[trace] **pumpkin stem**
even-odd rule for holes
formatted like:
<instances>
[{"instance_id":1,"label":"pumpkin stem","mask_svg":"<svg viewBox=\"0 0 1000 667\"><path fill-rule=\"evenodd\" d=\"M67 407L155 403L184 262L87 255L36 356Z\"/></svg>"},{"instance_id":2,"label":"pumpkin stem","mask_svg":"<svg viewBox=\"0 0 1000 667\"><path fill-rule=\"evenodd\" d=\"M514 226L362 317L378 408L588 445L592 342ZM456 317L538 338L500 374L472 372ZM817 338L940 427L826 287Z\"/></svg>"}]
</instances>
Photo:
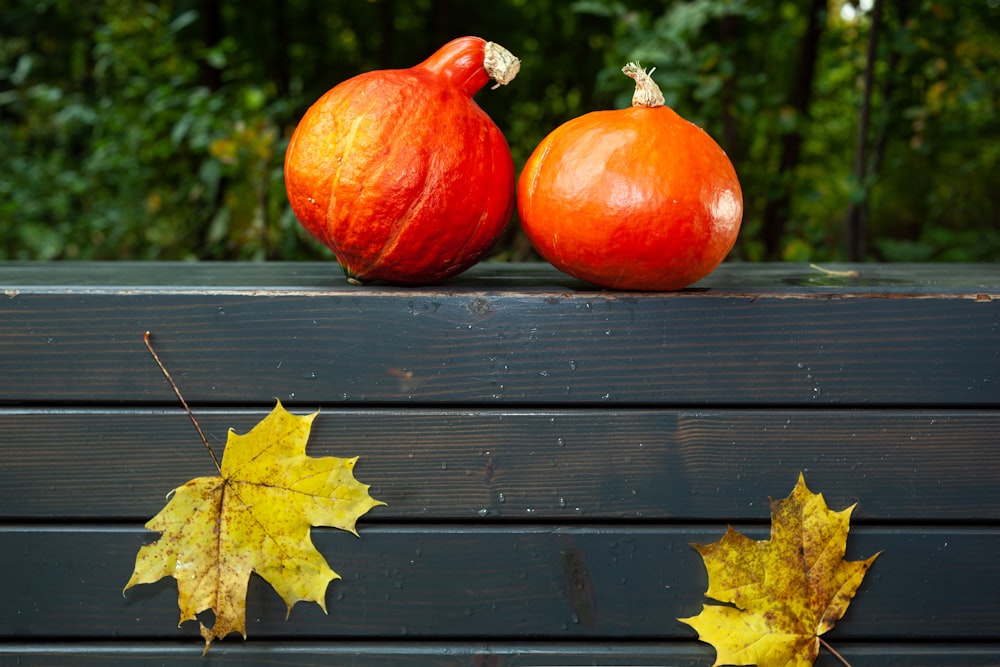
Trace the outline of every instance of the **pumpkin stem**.
<instances>
[{"instance_id":1,"label":"pumpkin stem","mask_svg":"<svg viewBox=\"0 0 1000 667\"><path fill-rule=\"evenodd\" d=\"M486 42L484 49L484 58L483 67L489 75L496 83L491 89L496 89L507 84L515 78L520 68L520 60L505 48L493 42Z\"/></svg>"},{"instance_id":2,"label":"pumpkin stem","mask_svg":"<svg viewBox=\"0 0 1000 667\"><path fill-rule=\"evenodd\" d=\"M622 72L634 80L636 84L632 102L633 107L644 107L653 108L665 105L665 99L660 89L651 76L655 69L651 68L648 72L642 68L638 62L630 62L623 67Z\"/></svg>"},{"instance_id":3,"label":"pumpkin stem","mask_svg":"<svg viewBox=\"0 0 1000 667\"><path fill-rule=\"evenodd\" d=\"M492 79L499 85L504 85L510 82L519 71L520 60L503 47L474 36L454 38L413 69L422 69L430 72L461 91L470 98Z\"/></svg>"}]
</instances>

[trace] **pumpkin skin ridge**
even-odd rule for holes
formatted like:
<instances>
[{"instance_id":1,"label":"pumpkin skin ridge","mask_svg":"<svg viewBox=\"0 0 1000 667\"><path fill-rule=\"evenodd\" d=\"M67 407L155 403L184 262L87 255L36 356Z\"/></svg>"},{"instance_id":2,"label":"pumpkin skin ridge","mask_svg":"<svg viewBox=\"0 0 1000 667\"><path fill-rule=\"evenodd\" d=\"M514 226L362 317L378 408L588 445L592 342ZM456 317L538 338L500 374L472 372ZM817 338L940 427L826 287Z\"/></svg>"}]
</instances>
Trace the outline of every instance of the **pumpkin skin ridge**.
<instances>
[{"instance_id":1,"label":"pumpkin skin ridge","mask_svg":"<svg viewBox=\"0 0 1000 667\"><path fill-rule=\"evenodd\" d=\"M396 264L395 253L400 244L406 244L408 253L421 244L410 237L420 231L408 223L410 219L428 215L426 209L444 208L451 222L443 228L451 240L465 236L453 255L463 259L459 261L441 259L434 275L418 280L405 280L395 277L390 279L401 284L424 284L438 281L468 268L481 259L503 232L506 226L488 225L494 228L484 243L479 237L485 224L491 220L497 188L485 187L485 201L473 203L470 196L456 197L443 190L460 186L468 192L484 188L475 186L479 180L488 180L499 166L503 166L508 186L502 194L514 189L514 168L512 158L508 162L509 148L503 135L482 109L472 100L464 98L469 104L469 113L459 129L464 133L475 131L483 135L481 141L464 143L466 147L475 146L477 163L494 167L490 175L481 173L471 179L460 169L463 158L453 151L441 150L429 151L430 157L412 162L429 167L423 173L424 182L431 180L438 181L438 188L416 187L417 197L410 200L406 211L400 213L393 227L393 234L382 243L381 251L368 265L380 267L385 270L366 270L361 273L369 280L389 279ZM514 207L514 196L506 196L507 203L501 219L509 221ZM487 245L473 256L467 256L467 250L472 244ZM439 238L433 238L424 243L434 248L439 244ZM428 204L436 198L444 200L445 204L438 207ZM433 179L430 172L438 172ZM499 145L503 150L493 150Z\"/></svg>"},{"instance_id":2,"label":"pumpkin skin ridge","mask_svg":"<svg viewBox=\"0 0 1000 667\"><path fill-rule=\"evenodd\" d=\"M536 150L543 150L537 161L533 161L528 169L523 172L531 175L525 187L529 197L534 197L542 166L546 161L551 148L551 142L545 139L542 144Z\"/></svg>"},{"instance_id":3,"label":"pumpkin skin ridge","mask_svg":"<svg viewBox=\"0 0 1000 667\"><path fill-rule=\"evenodd\" d=\"M300 131L302 123L293 134L286 152L286 162L284 170L285 182L287 195L290 202L298 202L298 206L295 212L297 218L305 229L312 235L327 243L322 237L319 223L315 222L319 214L318 209L328 209L328 198L325 206L313 196L313 192L323 198L323 193L328 193L329 188L323 187L324 179L319 176L320 187L307 188L303 187L302 182L305 178L300 179L298 171L290 168L289 161L289 156L297 154L299 141L306 134L306 130ZM320 106L324 98L322 97L310 106L310 111ZM304 119L309 117L308 111Z\"/></svg>"},{"instance_id":4,"label":"pumpkin skin ridge","mask_svg":"<svg viewBox=\"0 0 1000 667\"><path fill-rule=\"evenodd\" d=\"M420 172L420 186L413 188L416 192L416 196L410 198L405 210L400 213L390 227L389 232L376 254L372 257L364 271L364 275L369 275L374 279L380 279L379 270L371 268L383 265L387 257L391 257L395 253L409 223L416 218L423 212L423 207L432 194L426 187L431 169L427 169Z\"/></svg>"},{"instance_id":5,"label":"pumpkin skin ridge","mask_svg":"<svg viewBox=\"0 0 1000 667\"><path fill-rule=\"evenodd\" d=\"M456 257L462 257L461 261L449 260L441 265L434 275L420 280L407 280L393 279L396 283L414 285L434 283L457 274L469 268L485 257L502 234L505 228L494 229L484 242L485 246L473 254L468 253L468 248L477 242L477 238L481 236L483 228L488 226L490 216L489 211L484 209L479 215L462 245L452 254ZM385 262L395 249L395 246L403 242L402 233L394 242L392 248L386 248L386 252L380 257L379 262ZM513 211L513 202L510 203L503 218L508 220ZM371 279L375 280L382 279L380 275L374 274ZM513 178L510 179L513 188Z\"/></svg>"},{"instance_id":6,"label":"pumpkin skin ridge","mask_svg":"<svg viewBox=\"0 0 1000 667\"><path fill-rule=\"evenodd\" d=\"M344 189L344 182L330 182L331 195L325 224L321 222L322 229L348 273L370 280L388 279L405 282L374 268L392 254L409 222L424 215L424 203L432 198L443 199L437 191L426 187L434 177L431 172L442 168L430 162L427 155L440 155L446 151L427 149L428 137L436 132L425 129L422 119L433 105L421 98L409 107L410 114L390 114L381 109L379 100L373 100L368 109L380 109L354 119L355 127L364 127L351 135L364 134L367 143L397 136L408 136L412 141L394 140L386 141L376 151L366 146L362 159L354 159L340 146L345 163L352 161L350 180L363 194L340 202L335 195ZM425 94L435 98L442 95L454 104L456 99L470 103L428 75L407 70L393 70L399 76L390 83L375 81L381 97L408 98L413 88L422 87ZM396 185L377 197L366 194L382 186L388 180ZM443 171L455 169L460 160L451 153L444 161L448 166ZM378 239L365 252L357 249L365 246L364 237L370 239L375 235ZM383 222L373 228L370 221L373 217ZM360 93L364 95L371 92L366 85ZM345 175L342 166L338 174Z\"/></svg>"},{"instance_id":7,"label":"pumpkin skin ridge","mask_svg":"<svg viewBox=\"0 0 1000 667\"><path fill-rule=\"evenodd\" d=\"M328 223L332 211L351 203L337 202L335 195L340 190L345 167L349 167L349 176L360 171L350 158L357 140L366 138L368 132L366 124L383 102L379 95L371 93L370 88L377 83L367 73L341 83L322 96L310 107L293 136L288 149L286 163L295 155L294 148L301 137L311 140L310 147L313 152L338 156L336 169L331 164L335 161L324 157L297 161L297 169L302 169L303 163L309 167L308 172L301 180L321 184L307 189L325 202L323 207L318 199L311 216L295 211L301 223L311 234L340 255L335 229ZM349 110L361 109L350 122L350 129L346 132L339 131L345 124L339 115L331 110L338 97L342 97ZM291 200L298 189L298 172L286 166L286 184ZM345 151L345 135L349 140L346 147L350 152ZM365 170L372 160L364 161Z\"/></svg>"},{"instance_id":8,"label":"pumpkin skin ridge","mask_svg":"<svg viewBox=\"0 0 1000 667\"><path fill-rule=\"evenodd\" d=\"M286 184L296 215L311 234L332 249L348 276L404 284L434 283L469 268L487 254L509 224L515 203L516 174L508 143L494 121L470 98L498 71L500 84L511 81L518 62L508 52L479 38L461 38L446 45L422 63L411 68L363 73L336 85L311 106L290 139L286 160ZM495 54L497 47L516 65L508 71L486 69L483 53Z\"/></svg>"},{"instance_id":9,"label":"pumpkin skin ridge","mask_svg":"<svg viewBox=\"0 0 1000 667\"><path fill-rule=\"evenodd\" d=\"M330 183L328 209L324 220L320 225L321 232L348 274L354 276L364 276L375 259L360 255L352 249L358 242L358 229L350 221L356 218L379 219L385 216L365 215L364 211L373 207L391 209L402 194L394 191L394 197L386 197L380 202L371 202L366 194L373 182L378 182L390 165L385 156L393 149L389 144L375 150L365 150L363 159L359 162L352 155L360 131L366 144L377 143L385 135L391 135L398 118L381 112L389 86L361 75L357 83L364 84L360 94L368 97L370 84L380 89L371 95L371 103L351 123L351 129L344 140L337 140L338 153L341 157L335 177ZM355 187L360 194L356 197L339 198L338 194L348 186L342 182L345 164L349 165L349 184ZM367 228L367 233L373 236L386 237L386 225L382 224L375 228ZM393 85L391 92L393 98L405 96L401 86Z\"/></svg>"},{"instance_id":10,"label":"pumpkin skin ridge","mask_svg":"<svg viewBox=\"0 0 1000 667\"><path fill-rule=\"evenodd\" d=\"M343 162L342 160L330 182L327 212L325 220L328 220L335 217L335 210L339 203L336 196L343 171ZM347 134L346 143L342 151L349 154L357 135L358 129L370 112L378 103L373 102L369 110L361 113L351 123L350 129ZM335 255L340 256L342 252L336 238L326 224L318 226L318 232L323 242L334 251ZM344 270L351 275L355 275L355 270L342 262Z\"/></svg>"},{"instance_id":11,"label":"pumpkin skin ridge","mask_svg":"<svg viewBox=\"0 0 1000 667\"><path fill-rule=\"evenodd\" d=\"M363 271L364 274L378 280L379 274L377 267L384 266L386 258L393 254L408 224L419 217L425 203L431 197L426 186L430 179L430 169L409 169L409 165L419 163L419 157L407 158L400 161L406 165L404 169L412 173L412 181L407 181L406 191L399 194L399 206L395 214L395 218L387 228L386 233L377 250L369 257L368 264ZM385 161L389 163L394 162L391 151L386 156ZM407 153L408 147L404 147L402 152Z\"/></svg>"},{"instance_id":12,"label":"pumpkin skin ridge","mask_svg":"<svg viewBox=\"0 0 1000 667\"><path fill-rule=\"evenodd\" d=\"M505 181L507 191L514 192L516 187L516 173L512 158L506 159L510 154L509 143L497 127L487 128L487 134L482 144L488 153L483 162L493 167L492 172L485 177L491 182L501 178ZM459 255L466 255L468 247L477 241L487 224L492 205L483 206L476 223L472 228L468 237L459 250ZM468 268L486 256L507 227L494 228L487 229L488 235L484 243L485 247L478 254L478 258L464 268ZM515 197L508 197L502 217L509 221L516 205ZM491 200L495 197L498 190L494 188L489 188L486 196ZM476 105L480 112L486 114ZM494 204L488 200L487 204Z\"/></svg>"}]
</instances>

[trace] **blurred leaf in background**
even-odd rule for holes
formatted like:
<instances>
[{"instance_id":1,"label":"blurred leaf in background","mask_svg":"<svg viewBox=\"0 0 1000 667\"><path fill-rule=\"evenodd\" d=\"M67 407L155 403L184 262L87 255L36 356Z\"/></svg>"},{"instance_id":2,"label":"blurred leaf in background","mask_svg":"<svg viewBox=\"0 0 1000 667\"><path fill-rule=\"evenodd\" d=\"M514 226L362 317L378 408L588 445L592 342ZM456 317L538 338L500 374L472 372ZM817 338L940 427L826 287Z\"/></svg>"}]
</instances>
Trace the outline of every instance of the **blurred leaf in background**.
<instances>
[{"instance_id":1,"label":"blurred leaf in background","mask_svg":"<svg viewBox=\"0 0 1000 667\"><path fill-rule=\"evenodd\" d=\"M507 46L523 60L521 74L509 88L479 93L477 100L507 135L518 169L541 139L559 124L585 112L628 105L632 86L619 70L630 59L652 67L670 105L713 135L732 157L744 187L746 217L734 258L827 261L845 259L860 246L863 260L994 261L1000 259L997 174L1000 143L1000 1L834 0L752 2L748 0L503 0L490 4L450 0L287 0L164 0L155 4L125 1L13 0L0 18L0 138L7 154L0 164L0 259L332 259L331 253L303 233L286 201L281 169L288 137L308 105L337 82L369 69L412 66L453 36L477 34ZM515 221L493 259L536 259ZM849 210L865 213L864 244L849 239ZM865 102L870 110L867 127L858 121ZM867 49L874 25L878 48Z\"/></svg>"}]
</instances>

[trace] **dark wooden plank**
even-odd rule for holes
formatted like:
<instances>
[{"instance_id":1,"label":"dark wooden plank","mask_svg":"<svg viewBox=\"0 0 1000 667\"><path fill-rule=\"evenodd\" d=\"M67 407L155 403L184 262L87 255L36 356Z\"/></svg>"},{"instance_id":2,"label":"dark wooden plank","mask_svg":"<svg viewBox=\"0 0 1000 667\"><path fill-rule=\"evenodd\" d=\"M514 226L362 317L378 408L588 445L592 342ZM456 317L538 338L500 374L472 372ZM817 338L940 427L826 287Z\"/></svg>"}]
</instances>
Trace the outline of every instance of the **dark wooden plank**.
<instances>
[{"instance_id":1,"label":"dark wooden plank","mask_svg":"<svg viewBox=\"0 0 1000 667\"><path fill-rule=\"evenodd\" d=\"M211 664L248 666L319 667L349 664L355 667L371 667L387 665L442 667L569 667L587 664L607 666L704 667L714 659L714 651L706 645L687 642L619 642L595 644L526 642L522 643L497 642L445 643L388 641L370 642L331 641L306 643L276 642L252 639L244 643L231 639L214 645L210 654ZM117 641L113 643L58 645L37 644L0 646L0 666L31 665L35 667L121 667L182 664L203 665L206 661L192 644L140 643ZM1000 644L879 644L839 642L835 648L855 665L877 665L881 667L1000 667ZM824 649L815 663L815 667L843 667L840 663Z\"/></svg>"},{"instance_id":2,"label":"dark wooden plank","mask_svg":"<svg viewBox=\"0 0 1000 667\"><path fill-rule=\"evenodd\" d=\"M375 509L366 521L441 519L490 520L712 519L734 521L768 519L767 497L785 497L803 470L812 489L823 492L833 508L859 503L854 521L1000 521L1000 412L976 410L579 410L505 411L497 410L322 410L315 423L308 451L313 456L361 456L356 472L388 506ZM84 518L144 521L161 509L166 492L190 479L215 472L193 428L180 408L158 410L0 410L0 519L45 518ZM199 410L199 420L218 453L223 451L228 427L245 433L266 414L265 410Z\"/></svg>"},{"instance_id":3,"label":"dark wooden plank","mask_svg":"<svg viewBox=\"0 0 1000 667\"><path fill-rule=\"evenodd\" d=\"M358 287L347 283L340 269L333 262L199 263L156 262L13 262L0 264L0 286L7 291L112 291L129 290L182 291L198 290L251 291L266 290L352 294L393 289L384 285ZM1000 290L1000 264L834 264L827 267L835 272L825 272L804 263L751 263L725 262L703 280L688 288L687 292L712 291L734 293L761 292L791 295L814 295L819 291L830 294L908 294L997 295ZM554 291L601 291L568 276L545 263L484 263L480 264L440 286L405 289L410 292L449 290L516 289L527 292Z\"/></svg>"},{"instance_id":4,"label":"dark wooden plank","mask_svg":"<svg viewBox=\"0 0 1000 667\"><path fill-rule=\"evenodd\" d=\"M674 619L699 612L707 581L700 557L689 543L709 543L722 536L725 527L595 525L572 528L553 525L491 526L360 526L360 539L334 530L314 530L314 542L343 576L328 592L328 617L315 605L297 605L286 623L284 602L257 577L250 582L247 632L254 638L323 637L425 639L463 638L576 640L622 638L658 640L693 640L692 630ZM6 595L0 609L0 637L30 642L48 638L198 638L196 623L177 629L176 588L171 579L138 587L121 596L137 551L153 535L138 528L89 526L8 526L0 530L0 587ZM900 641L995 640L1000 621L1000 528L859 528L852 530L847 557L855 560L883 550L846 616L829 636L830 640ZM757 539L766 536L766 529L743 527L742 532Z\"/></svg>"},{"instance_id":5,"label":"dark wooden plank","mask_svg":"<svg viewBox=\"0 0 1000 667\"><path fill-rule=\"evenodd\" d=\"M969 298L789 298L763 295L566 293L452 292L362 292L330 296L262 291L256 294L94 293L16 293L0 302L0 403L174 401L174 397L142 345L142 331L153 330L157 348L192 404L264 405L274 396L298 404L403 403L525 404L824 405L1000 405L1000 301Z\"/></svg>"}]
</instances>

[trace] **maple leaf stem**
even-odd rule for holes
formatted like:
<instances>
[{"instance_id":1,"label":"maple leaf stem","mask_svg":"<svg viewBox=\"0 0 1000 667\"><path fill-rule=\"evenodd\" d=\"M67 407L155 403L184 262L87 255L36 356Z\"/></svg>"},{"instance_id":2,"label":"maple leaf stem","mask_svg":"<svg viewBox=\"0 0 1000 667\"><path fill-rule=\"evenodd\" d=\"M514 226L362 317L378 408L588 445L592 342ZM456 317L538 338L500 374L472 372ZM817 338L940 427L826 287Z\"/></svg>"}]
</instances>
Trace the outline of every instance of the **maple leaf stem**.
<instances>
[{"instance_id":1,"label":"maple leaf stem","mask_svg":"<svg viewBox=\"0 0 1000 667\"><path fill-rule=\"evenodd\" d=\"M216 468L221 472L221 466L217 457L214 451L210 445L199 423L183 397L177 385L155 351L151 343L151 333L147 330L143 335L144 343L170 385L194 425Z\"/></svg>"},{"instance_id":2,"label":"maple leaf stem","mask_svg":"<svg viewBox=\"0 0 1000 667\"><path fill-rule=\"evenodd\" d=\"M847 667L852 667L850 663L825 640L821 637L818 637L820 644L824 647L836 658Z\"/></svg>"}]
</instances>

